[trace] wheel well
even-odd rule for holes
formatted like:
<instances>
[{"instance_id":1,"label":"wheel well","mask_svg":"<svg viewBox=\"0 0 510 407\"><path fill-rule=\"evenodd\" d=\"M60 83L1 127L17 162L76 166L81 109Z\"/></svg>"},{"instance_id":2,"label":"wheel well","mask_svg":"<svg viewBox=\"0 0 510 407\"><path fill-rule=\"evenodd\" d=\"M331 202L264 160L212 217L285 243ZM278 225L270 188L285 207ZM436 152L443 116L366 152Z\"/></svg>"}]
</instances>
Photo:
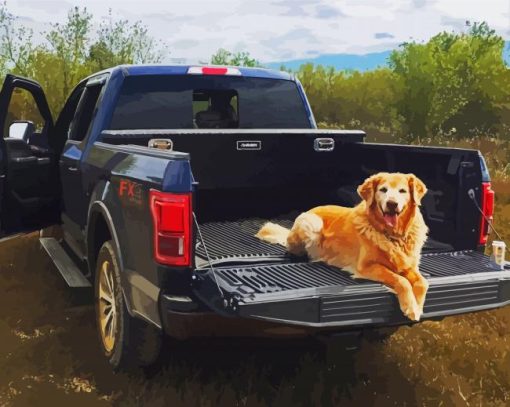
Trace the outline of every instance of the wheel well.
<instances>
[{"instance_id":1,"label":"wheel well","mask_svg":"<svg viewBox=\"0 0 510 407\"><path fill-rule=\"evenodd\" d=\"M91 218L91 223L90 223L87 246L88 248L88 260L89 270L93 276L95 272L96 262L99 251L104 242L111 240L112 237L107 223L104 217L101 213L96 212Z\"/></svg>"}]
</instances>

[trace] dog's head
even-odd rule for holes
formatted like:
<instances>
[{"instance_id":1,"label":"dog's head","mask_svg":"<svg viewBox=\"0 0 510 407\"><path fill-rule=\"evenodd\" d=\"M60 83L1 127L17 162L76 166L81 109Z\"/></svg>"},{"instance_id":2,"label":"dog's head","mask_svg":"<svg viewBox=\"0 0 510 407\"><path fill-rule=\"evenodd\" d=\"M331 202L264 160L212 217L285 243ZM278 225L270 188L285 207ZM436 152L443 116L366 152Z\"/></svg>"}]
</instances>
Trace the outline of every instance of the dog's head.
<instances>
[{"instance_id":1,"label":"dog's head","mask_svg":"<svg viewBox=\"0 0 510 407\"><path fill-rule=\"evenodd\" d=\"M391 173L378 173L365 180L363 184L358 187L358 193L366 203L368 209L377 220L387 228L393 230L402 229L402 223L409 219L409 213L415 210L416 207L420 205L421 200L427 191L425 184L417 177L413 174Z\"/></svg>"}]
</instances>

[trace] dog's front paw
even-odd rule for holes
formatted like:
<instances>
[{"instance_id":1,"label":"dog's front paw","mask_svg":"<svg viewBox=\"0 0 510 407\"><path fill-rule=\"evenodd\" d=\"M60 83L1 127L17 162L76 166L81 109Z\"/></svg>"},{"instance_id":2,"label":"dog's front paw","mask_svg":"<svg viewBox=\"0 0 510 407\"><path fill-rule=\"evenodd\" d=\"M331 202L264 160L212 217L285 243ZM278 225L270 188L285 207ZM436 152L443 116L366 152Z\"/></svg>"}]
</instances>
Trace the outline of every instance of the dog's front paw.
<instances>
[{"instance_id":1,"label":"dog's front paw","mask_svg":"<svg viewBox=\"0 0 510 407\"><path fill-rule=\"evenodd\" d=\"M406 307L402 307L402 311L406 317L413 321L419 321L423 312L423 310L415 303L417 302L410 302Z\"/></svg>"}]
</instances>

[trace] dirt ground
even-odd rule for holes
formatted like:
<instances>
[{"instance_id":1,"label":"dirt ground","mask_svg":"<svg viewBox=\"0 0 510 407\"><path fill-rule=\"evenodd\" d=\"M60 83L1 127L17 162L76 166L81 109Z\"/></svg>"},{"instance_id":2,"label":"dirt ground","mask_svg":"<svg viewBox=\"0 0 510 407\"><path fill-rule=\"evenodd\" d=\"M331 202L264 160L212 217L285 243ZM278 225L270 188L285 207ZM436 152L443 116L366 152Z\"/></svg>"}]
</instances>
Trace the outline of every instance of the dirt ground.
<instances>
[{"instance_id":1,"label":"dirt ground","mask_svg":"<svg viewBox=\"0 0 510 407\"><path fill-rule=\"evenodd\" d=\"M362 340L358 350L347 350L341 340L333 341L326 345L315 340L202 340L186 343L168 342L160 366L130 375L113 373L102 359L97 343L92 307L87 293L73 293L69 291L40 247L35 234L8 239L0 244L0 406L119 405L126 406L187 406L338 405L383 405L415 406L462 405L505 406L510 404L510 308L444 319L440 322L426 322L410 327L402 327L384 341ZM498 196L497 224L507 240L510 235L510 184L496 185Z\"/></svg>"}]
</instances>

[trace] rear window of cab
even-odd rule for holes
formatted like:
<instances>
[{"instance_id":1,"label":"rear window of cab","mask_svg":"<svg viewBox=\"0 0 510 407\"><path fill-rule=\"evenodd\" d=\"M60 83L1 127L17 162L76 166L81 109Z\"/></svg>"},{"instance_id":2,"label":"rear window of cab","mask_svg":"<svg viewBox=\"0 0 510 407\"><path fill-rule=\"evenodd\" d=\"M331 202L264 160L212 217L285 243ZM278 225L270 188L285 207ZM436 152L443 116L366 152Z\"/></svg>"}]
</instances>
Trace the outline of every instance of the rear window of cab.
<instances>
[{"instance_id":1,"label":"rear window of cab","mask_svg":"<svg viewBox=\"0 0 510 407\"><path fill-rule=\"evenodd\" d=\"M204 128L259 128L288 128L297 129L311 128L311 124L300 92L295 82L287 80L233 76L199 75L149 75L145 76L129 76L125 79L109 126L111 130L144 129L181 129Z\"/></svg>"}]
</instances>

